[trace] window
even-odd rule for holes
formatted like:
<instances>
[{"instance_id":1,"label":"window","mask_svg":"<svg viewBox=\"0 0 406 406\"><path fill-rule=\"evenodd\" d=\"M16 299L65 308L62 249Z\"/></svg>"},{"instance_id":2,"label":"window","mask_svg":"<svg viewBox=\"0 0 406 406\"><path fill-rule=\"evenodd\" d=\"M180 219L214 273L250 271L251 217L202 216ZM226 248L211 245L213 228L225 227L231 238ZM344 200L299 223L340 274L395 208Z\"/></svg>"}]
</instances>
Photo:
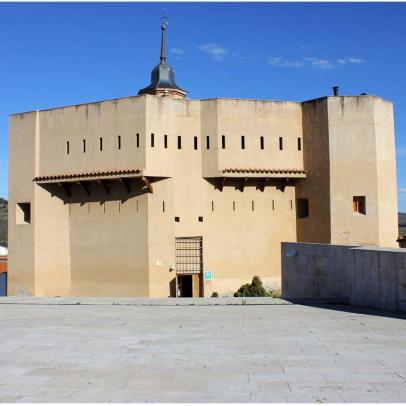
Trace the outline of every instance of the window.
<instances>
[{"instance_id":1,"label":"window","mask_svg":"<svg viewBox=\"0 0 406 406\"><path fill-rule=\"evenodd\" d=\"M137 133L136 136L136 147L139 148L139 133Z\"/></svg>"},{"instance_id":2,"label":"window","mask_svg":"<svg viewBox=\"0 0 406 406\"><path fill-rule=\"evenodd\" d=\"M180 222L180 217L176 216L178 217L175 217L175 222Z\"/></svg>"},{"instance_id":3,"label":"window","mask_svg":"<svg viewBox=\"0 0 406 406\"><path fill-rule=\"evenodd\" d=\"M222 149L225 149L225 135L222 135Z\"/></svg>"},{"instance_id":4,"label":"window","mask_svg":"<svg viewBox=\"0 0 406 406\"><path fill-rule=\"evenodd\" d=\"M298 199L297 200L297 217L298 219L305 218L309 217L309 204L308 199L302 198Z\"/></svg>"},{"instance_id":5,"label":"window","mask_svg":"<svg viewBox=\"0 0 406 406\"><path fill-rule=\"evenodd\" d=\"M136 204L136 210L138 213L139 209L139 203L137 199Z\"/></svg>"},{"instance_id":6,"label":"window","mask_svg":"<svg viewBox=\"0 0 406 406\"><path fill-rule=\"evenodd\" d=\"M168 136L166 135L164 135L164 147L165 149L168 148Z\"/></svg>"},{"instance_id":7,"label":"window","mask_svg":"<svg viewBox=\"0 0 406 406\"><path fill-rule=\"evenodd\" d=\"M206 138L206 147L209 151L210 147L210 138L208 135Z\"/></svg>"},{"instance_id":8,"label":"window","mask_svg":"<svg viewBox=\"0 0 406 406\"><path fill-rule=\"evenodd\" d=\"M165 212L165 201L163 201L162 204L162 211Z\"/></svg>"},{"instance_id":9,"label":"window","mask_svg":"<svg viewBox=\"0 0 406 406\"><path fill-rule=\"evenodd\" d=\"M272 200L272 210L275 210L275 207L274 200Z\"/></svg>"},{"instance_id":10,"label":"window","mask_svg":"<svg viewBox=\"0 0 406 406\"><path fill-rule=\"evenodd\" d=\"M366 215L366 200L365 196L353 196L353 212L361 214Z\"/></svg>"},{"instance_id":11,"label":"window","mask_svg":"<svg viewBox=\"0 0 406 406\"><path fill-rule=\"evenodd\" d=\"M264 138L262 135L260 138L260 149L263 150L264 150Z\"/></svg>"},{"instance_id":12,"label":"window","mask_svg":"<svg viewBox=\"0 0 406 406\"><path fill-rule=\"evenodd\" d=\"M241 149L245 149L245 136L241 136Z\"/></svg>"},{"instance_id":13,"label":"window","mask_svg":"<svg viewBox=\"0 0 406 406\"><path fill-rule=\"evenodd\" d=\"M279 150L283 150L283 138L281 137L279 137Z\"/></svg>"},{"instance_id":14,"label":"window","mask_svg":"<svg viewBox=\"0 0 406 406\"><path fill-rule=\"evenodd\" d=\"M255 204L253 200L251 206L252 211L256 210L255 209Z\"/></svg>"},{"instance_id":15,"label":"window","mask_svg":"<svg viewBox=\"0 0 406 406\"><path fill-rule=\"evenodd\" d=\"M154 148L154 133L151 133L151 148Z\"/></svg>"},{"instance_id":16,"label":"window","mask_svg":"<svg viewBox=\"0 0 406 406\"><path fill-rule=\"evenodd\" d=\"M211 201L211 210L214 211L214 201Z\"/></svg>"},{"instance_id":17,"label":"window","mask_svg":"<svg viewBox=\"0 0 406 406\"><path fill-rule=\"evenodd\" d=\"M17 203L16 210L16 223L19 224L30 224L31 222L31 204L29 203Z\"/></svg>"},{"instance_id":18,"label":"window","mask_svg":"<svg viewBox=\"0 0 406 406\"><path fill-rule=\"evenodd\" d=\"M198 141L197 136L194 136L194 150L197 150L198 148Z\"/></svg>"},{"instance_id":19,"label":"window","mask_svg":"<svg viewBox=\"0 0 406 406\"><path fill-rule=\"evenodd\" d=\"M103 140L101 137L99 140L99 147L100 151L103 151Z\"/></svg>"},{"instance_id":20,"label":"window","mask_svg":"<svg viewBox=\"0 0 406 406\"><path fill-rule=\"evenodd\" d=\"M118 148L120 151L121 147L121 138L120 134L117 138Z\"/></svg>"},{"instance_id":21,"label":"window","mask_svg":"<svg viewBox=\"0 0 406 406\"><path fill-rule=\"evenodd\" d=\"M301 151L302 150L301 139L302 138L298 137L298 151Z\"/></svg>"},{"instance_id":22,"label":"window","mask_svg":"<svg viewBox=\"0 0 406 406\"><path fill-rule=\"evenodd\" d=\"M203 222L203 217L201 216L199 216L198 219L199 222Z\"/></svg>"},{"instance_id":23,"label":"window","mask_svg":"<svg viewBox=\"0 0 406 406\"><path fill-rule=\"evenodd\" d=\"M233 201L233 211L235 211L236 207L235 201Z\"/></svg>"},{"instance_id":24,"label":"window","mask_svg":"<svg viewBox=\"0 0 406 406\"><path fill-rule=\"evenodd\" d=\"M294 201L290 200L290 207L292 211L293 209L293 202Z\"/></svg>"},{"instance_id":25,"label":"window","mask_svg":"<svg viewBox=\"0 0 406 406\"><path fill-rule=\"evenodd\" d=\"M68 140L66 143L66 152L69 156L70 150L70 144Z\"/></svg>"},{"instance_id":26,"label":"window","mask_svg":"<svg viewBox=\"0 0 406 406\"><path fill-rule=\"evenodd\" d=\"M86 141L84 138L82 142L83 142L83 153L86 153Z\"/></svg>"},{"instance_id":27,"label":"window","mask_svg":"<svg viewBox=\"0 0 406 406\"><path fill-rule=\"evenodd\" d=\"M180 149L182 148L181 143L181 136L178 136L177 139L177 148Z\"/></svg>"}]
</instances>

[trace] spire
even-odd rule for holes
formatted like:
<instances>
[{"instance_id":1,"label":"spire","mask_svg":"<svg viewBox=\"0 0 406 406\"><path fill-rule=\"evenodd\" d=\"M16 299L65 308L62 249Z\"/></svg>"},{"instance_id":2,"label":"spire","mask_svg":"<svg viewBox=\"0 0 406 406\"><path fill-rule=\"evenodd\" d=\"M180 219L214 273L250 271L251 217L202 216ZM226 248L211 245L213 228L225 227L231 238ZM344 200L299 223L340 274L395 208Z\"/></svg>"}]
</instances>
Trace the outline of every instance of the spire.
<instances>
[{"instance_id":1,"label":"spire","mask_svg":"<svg viewBox=\"0 0 406 406\"><path fill-rule=\"evenodd\" d=\"M166 64L166 59L165 40L166 22L164 20L161 26L162 35L161 40L161 49L160 60L160 64Z\"/></svg>"},{"instance_id":2,"label":"spire","mask_svg":"<svg viewBox=\"0 0 406 406\"><path fill-rule=\"evenodd\" d=\"M184 98L187 94L187 92L176 85L174 69L166 63L166 52L165 35L168 22L164 10L161 19L161 42L160 63L154 67L151 73L151 84L145 88L139 90L138 95L145 94L149 94L164 97L170 96L174 98Z\"/></svg>"}]
</instances>

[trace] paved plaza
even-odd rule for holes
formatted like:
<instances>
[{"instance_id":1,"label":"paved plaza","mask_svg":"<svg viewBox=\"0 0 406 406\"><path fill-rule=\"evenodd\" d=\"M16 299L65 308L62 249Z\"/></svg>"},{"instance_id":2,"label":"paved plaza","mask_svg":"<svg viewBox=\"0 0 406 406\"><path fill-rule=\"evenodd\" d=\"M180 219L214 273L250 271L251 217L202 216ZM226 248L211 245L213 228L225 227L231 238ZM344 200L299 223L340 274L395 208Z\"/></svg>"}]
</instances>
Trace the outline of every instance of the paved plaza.
<instances>
[{"instance_id":1,"label":"paved plaza","mask_svg":"<svg viewBox=\"0 0 406 406\"><path fill-rule=\"evenodd\" d=\"M266 304L226 305L202 305L173 300L169 306L163 301L151 306L122 301L97 301L76 305L74 300L61 304L31 299L24 304L18 301L0 302L0 402L330 402L406 402L406 319L400 316L342 306L308 306L267 299Z\"/></svg>"}]
</instances>

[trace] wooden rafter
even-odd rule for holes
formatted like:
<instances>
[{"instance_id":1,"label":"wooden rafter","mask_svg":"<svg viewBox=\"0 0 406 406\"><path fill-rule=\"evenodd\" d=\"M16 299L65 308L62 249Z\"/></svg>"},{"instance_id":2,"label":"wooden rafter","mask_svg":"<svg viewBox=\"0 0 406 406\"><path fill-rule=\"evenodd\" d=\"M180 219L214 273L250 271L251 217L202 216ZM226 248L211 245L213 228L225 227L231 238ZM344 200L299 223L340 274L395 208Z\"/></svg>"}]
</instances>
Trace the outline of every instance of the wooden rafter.
<instances>
[{"instance_id":1,"label":"wooden rafter","mask_svg":"<svg viewBox=\"0 0 406 406\"><path fill-rule=\"evenodd\" d=\"M107 194L109 194L110 191L106 181L102 179L98 180L97 179L97 183L98 183L102 186L106 193Z\"/></svg>"},{"instance_id":2,"label":"wooden rafter","mask_svg":"<svg viewBox=\"0 0 406 406\"><path fill-rule=\"evenodd\" d=\"M129 192L130 194L130 186L128 182L125 178L118 178L119 182L122 183L125 188L128 194Z\"/></svg>"},{"instance_id":3,"label":"wooden rafter","mask_svg":"<svg viewBox=\"0 0 406 406\"><path fill-rule=\"evenodd\" d=\"M248 179L249 178L246 177L242 178L241 183L240 189L242 193L243 192Z\"/></svg>"},{"instance_id":4,"label":"wooden rafter","mask_svg":"<svg viewBox=\"0 0 406 406\"><path fill-rule=\"evenodd\" d=\"M261 190L263 193L265 189L268 182L269 178L265 177L267 178L263 178L262 181Z\"/></svg>"},{"instance_id":5,"label":"wooden rafter","mask_svg":"<svg viewBox=\"0 0 406 406\"><path fill-rule=\"evenodd\" d=\"M77 182L80 187L85 191L88 196L90 196L90 190L89 186L86 182L82 181L79 181Z\"/></svg>"},{"instance_id":6,"label":"wooden rafter","mask_svg":"<svg viewBox=\"0 0 406 406\"><path fill-rule=\"evenodd\" d=\"M222 177L220 181L220 189L222 192L225 185L226 181L226 177Z\"/></svg>"},{"instance_id":7,"label":"wooden rafter","mask_svg":"<svg viewBox=\"0 0 406 406\"><path fill-rule=\"evenodd\" d=\"M147 188L150 193L153 193L153 189L151 184L149 178L145 176L143 176L142 179L145 184Z\"/></svg>"},{"instance_id":8,"label":"wooden rafter","mask_svg":"<svg viewBox=\"0 0 406 406\"><path fill-rule=\"evenodd\" d=\"M71 197L71 192L67 184L63 183L58 183L58 185L64 192L68 197Z\"/></svg>"}]
</instances>

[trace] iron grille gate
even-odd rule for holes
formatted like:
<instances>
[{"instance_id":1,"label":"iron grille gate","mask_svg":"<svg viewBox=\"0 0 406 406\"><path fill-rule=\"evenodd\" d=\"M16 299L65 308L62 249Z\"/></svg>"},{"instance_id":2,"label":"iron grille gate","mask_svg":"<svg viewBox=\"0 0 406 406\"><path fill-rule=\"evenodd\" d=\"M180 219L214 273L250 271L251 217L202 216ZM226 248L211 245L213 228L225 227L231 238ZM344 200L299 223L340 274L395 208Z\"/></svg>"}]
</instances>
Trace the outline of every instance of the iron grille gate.
<instances>
[{"instance_id":1,"label":"iron grille gate","mask_svg":"<svg viewBox=\"0 0 406 406\"><path fill-rule=\"evenodd\" d=\"M203 269L203 250L202 237L176 237L175 241L176 261L176 273L180 274L185 273L191 274L192 273L202 273Z\"/></svg>"}]
</instances>

